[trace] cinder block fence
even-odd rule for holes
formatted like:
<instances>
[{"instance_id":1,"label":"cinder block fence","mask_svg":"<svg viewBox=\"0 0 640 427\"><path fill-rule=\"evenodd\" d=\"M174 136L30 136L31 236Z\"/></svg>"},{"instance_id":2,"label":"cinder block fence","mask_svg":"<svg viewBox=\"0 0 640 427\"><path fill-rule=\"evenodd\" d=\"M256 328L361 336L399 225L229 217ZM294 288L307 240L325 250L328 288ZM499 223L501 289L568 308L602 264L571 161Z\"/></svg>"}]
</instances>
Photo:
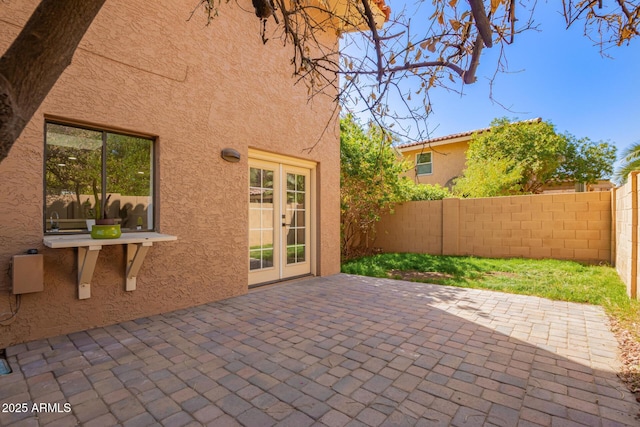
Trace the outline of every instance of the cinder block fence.
<instances>
[{"instance_id":1,"label":"cinder block fence","mask_svg":"<svg viewBox=\"0 0 640 427\"><path fill-rule=\"evenodd\" d=\"M637 299L638 241L638 201L637 174L631 174L628 184L611 192L572 193L518 196L475 199L447 199L439 201L411 202L396 206L393 214L384 215L377 227L377 237L375 245L386 252L411 252L444 255L468 255L484 257L520 257L537 259L548 258L586 262L615 264L619 274L626 284L630 296Z\"/></svg>"},{"instance_id":2,"label":"cinder block fence","mask_svg":"<svg viewBox=\"0 0 640 427\"><path fill-rule=\"evenodd\" d=\"M627 292L630 297L639 299L638 266L639 233L638 224L638 172L632 172L629 176L626 184L613 190L612 205L614 228L614 252L613 256L617 272L627 286Z\"/></svg>"}]
</instances>

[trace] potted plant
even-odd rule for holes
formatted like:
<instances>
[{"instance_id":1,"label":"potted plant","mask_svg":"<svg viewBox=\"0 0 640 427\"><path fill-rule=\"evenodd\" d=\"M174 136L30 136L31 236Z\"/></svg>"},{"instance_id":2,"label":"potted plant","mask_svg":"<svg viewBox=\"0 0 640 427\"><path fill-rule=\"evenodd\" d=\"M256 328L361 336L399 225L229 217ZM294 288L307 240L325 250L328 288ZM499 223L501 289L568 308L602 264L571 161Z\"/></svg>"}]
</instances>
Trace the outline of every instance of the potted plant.
<instances>
[{"instance_id":1,"label":"potted plant","mask_svg":"<svg viewBox=\"0 0 640 427\"><path fill-rule=\"evenodd\" d=\"M121 235L121 231L120 224L115 224L115 220L112 218L108 218L107 214L108 210L107 207L111 194L99 204L96 196L96 224L91 227L91 237L95 239L108 239L119 238Z\"/></svg>"},{"instance_id":2,"label":"potted plant","mask_svg":"<svg viewBox=\"0 0 640 427\"><path fill-rule=\"evenodd\" d=\"M100 209L98 209L98 202L96 202L96 225L114 225L116 221L112 218L108 218L108 212L107 208L109 200L110 200L111 194L110 194L100 204Z\"/></svg>"}]
</instances>

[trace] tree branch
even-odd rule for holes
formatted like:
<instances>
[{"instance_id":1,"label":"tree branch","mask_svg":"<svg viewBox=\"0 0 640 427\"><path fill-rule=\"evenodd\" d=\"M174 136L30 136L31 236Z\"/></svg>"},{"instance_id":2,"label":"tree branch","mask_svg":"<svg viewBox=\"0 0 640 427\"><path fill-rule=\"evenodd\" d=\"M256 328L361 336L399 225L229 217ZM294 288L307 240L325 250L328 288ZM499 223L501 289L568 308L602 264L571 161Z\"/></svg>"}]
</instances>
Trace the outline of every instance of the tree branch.
<instances>
[{"instance_id":1,"label":"tree branch","mask_svg":"<svg viewBox=\"0 0 640 427\"><path fill-rule=\"evenodd\" d=\"M465 73L464 71L463 80L465 84L470 84L475 82L476 80L475 74L478 66L481 54L483 47L483 43L480 33L478 35L475 42L471 60L468 70Z\"/></svg>"},{"instance_id":2,"label":"tree branch","mask_svg":"<svg viewBox=\"0 0 640 427\"><path fill-rule=\"evenodd\" d=\"M60 76L71 62L74 53L79 43L106 0L42 0L18 36L0 60L0 162L6 158L13 144Z\"/></svg>"},{"instance_id":3,"label":"tree branch","mask_svg":"<svg viewBox=\"0 0 640 427\"><path fill-rule=\"evenodd\" d=\"M384 74L382 60L381 43L376 26L372 11L368 0L361 0L365 11L365 14L370 31L371 30L376 52L377 62L377 69L378 67L377 75L378 83L381 84L383 75Z\"/></svg>"},{"instance_id":4,"label":"tree branch","mask_svg":"<svg viewBox=\"0 0 640 427\"><path fill-rule=\"evenodd\" d=\"M476 26L478 31L481 36L485 46L491 48L493 44L492 40L492 36L491 25L485 11L483 1L481 0L468 0L470 5L472 14L475 20Z\"/></svg>"},{"instance_id":5,"label":"tree branch","mask_svg":"<svg viewBox=\"0 0 640 427\"><path fill-rule=\"evenodd\" d=\"M383 71L390 74L403 71L408 71L413 69L433 67L445 67L452 70L462 77L466 73L463 69L457 65L447 61L439 60L435 61L430 61L414 63L406 63L403 65L394 67L390 67ZM367 75L378 74L380 70L356 70L354 71L338 71L338 73L348 75Z\"/></svg>"}]
</instances>

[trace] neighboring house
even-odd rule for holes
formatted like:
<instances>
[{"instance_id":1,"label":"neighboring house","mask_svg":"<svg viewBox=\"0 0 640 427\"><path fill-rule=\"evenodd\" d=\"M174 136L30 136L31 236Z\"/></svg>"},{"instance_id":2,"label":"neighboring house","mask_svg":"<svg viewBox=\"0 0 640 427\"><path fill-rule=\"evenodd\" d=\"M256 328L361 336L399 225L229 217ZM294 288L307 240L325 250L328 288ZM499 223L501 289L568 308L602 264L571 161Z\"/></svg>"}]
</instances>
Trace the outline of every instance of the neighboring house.
<instances>
[{"instance_id":1,"label":"neighboring house","mask_svg":"<svg viewBox=\"0 0 640 427\"><path fill-rule=\"evenodd\" d=\"M438 184L451 190L454 184L455 179L461 176L465 167L467 149L474 134L488 132L491 128L484 128L436 138L421 142L398 145L394 148L406 159L415 166L405 174L419 184ZM543 186L542 193L582 192L587 191L610 191L614 185L608 180L601 180L596 183L587 185L570 181L556 183ZM531 122L540 122L541 118L531 119Z\"/></svg>"},{"instance_id":2,"label":"neighboring house","mask_svg":"<svg viewBox=\"0 0 640 427\"><path fill-rule=\"evenodd\" d=\"M294 78L289 64L293 49L274 40L264 45L260 36L261 23L247 6L222 4L219 16L208 26L199 10L189 21L195 2L162 0L150 4L141 0L108 0L78 47L72 62L57 82L0 167L0 267L7 272L13 259L12 278L5 274L0 281L0 347L193 306L246 293L250 285L305 275L330 275L340 270L339 133L331 95L307 103L307 88ZM8 1L0 9L0 50L6 51L40 0ZM91 240L85 220L94 217L108 195L107 213L121 224L123 236L116 240ZM16 310L11 292L19 292L19 313L6 323L6 313ZM337 45L336 31L322 33L328 47ZM43 255L14 258L33 248Z\"/></svg>"},{"instance_id":3,"label":"neighboring house","mask_svg":"<svg viewBox=\"0 0 640 427\"><path fill-rule=\"evenodd\" d=\"M434 138L423 142L404 144L396 146L396 150L402 154L415 167L406 174L416 182L422 184L437 184L452 189L453 181L460 176L465 168L466 154L470 141L474 133L487 131L489 128Z\"/></svg>"}]
</instances>

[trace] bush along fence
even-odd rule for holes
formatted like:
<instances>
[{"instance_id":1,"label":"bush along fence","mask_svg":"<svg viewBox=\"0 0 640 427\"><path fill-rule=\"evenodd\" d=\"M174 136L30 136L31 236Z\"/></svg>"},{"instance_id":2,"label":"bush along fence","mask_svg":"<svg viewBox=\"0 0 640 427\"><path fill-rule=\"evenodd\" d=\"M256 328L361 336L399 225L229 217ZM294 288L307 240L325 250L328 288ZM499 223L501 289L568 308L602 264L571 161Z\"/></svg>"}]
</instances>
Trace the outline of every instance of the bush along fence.
<instances>
[{"instance_id":1,"label":"bush along fence","mask_svg":"<svg viewBox=\"0 0 640 427\"><path fill-rule=\"evenodd\" d=\"M375 246L385 252L412 252L439 255L465 255L496 258L517 257L538 259L549 258L594 263L615 264L618 272L625 283L630 297L638 299L638 198L637 175L632 174L626 185L610 192L568 193L470 199L446 199L438 201L409 202L396 206L393 214L385 214L377 226Z\"/></svg>"}]
</instances>

